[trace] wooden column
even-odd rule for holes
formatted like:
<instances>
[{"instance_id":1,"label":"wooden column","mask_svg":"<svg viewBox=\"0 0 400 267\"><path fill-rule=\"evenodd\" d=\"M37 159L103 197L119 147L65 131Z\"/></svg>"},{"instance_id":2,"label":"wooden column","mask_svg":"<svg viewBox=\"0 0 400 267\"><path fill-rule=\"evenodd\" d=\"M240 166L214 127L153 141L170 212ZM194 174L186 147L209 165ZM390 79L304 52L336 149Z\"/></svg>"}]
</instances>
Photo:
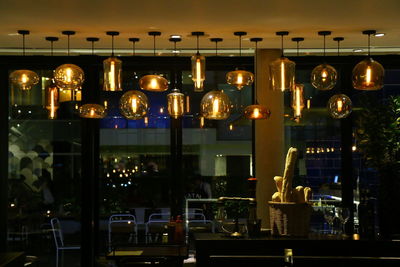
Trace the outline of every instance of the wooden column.
<instances>
[{"instance_id":1,"label":"wooden column","mask_svg":"<svg viewBox=\"0 0 400 267\"><path fill-rule=\"evenodd\" d=\"M284 161L284 101L283 94L279 91L272 91L269 75L269 64L276 59L280 57L282 51L275 49L259 49L257 52L257 95L259 104L266 105L271 111L271 115L270 119L256 121L255 129L256 165L256 170L255 175L258 179L256 192L257 204L257 212L258 216L262 221L262 227L269 227L269 216L268 203L276 189L273 177L277 175L283 175Z\"/></svg>"}]
</instances>

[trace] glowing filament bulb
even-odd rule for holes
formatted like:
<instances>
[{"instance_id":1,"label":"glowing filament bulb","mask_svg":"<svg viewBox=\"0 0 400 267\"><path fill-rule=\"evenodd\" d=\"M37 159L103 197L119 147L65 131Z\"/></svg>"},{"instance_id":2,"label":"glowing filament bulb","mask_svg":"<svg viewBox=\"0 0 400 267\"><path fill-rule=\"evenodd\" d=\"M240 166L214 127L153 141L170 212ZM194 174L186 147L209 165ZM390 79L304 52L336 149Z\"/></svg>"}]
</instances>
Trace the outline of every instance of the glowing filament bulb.
<instances>
[{"instance_id":1,"label":"glowing filament bulb","mask_svg":"<svg viewBox=\"0 0 400 267\"><path fill-rule=\"evenodd\" d=\"M22 84L26 84L29 80L28 76L26 74L22 74L21 79Z\"/></svg>"},{"instance_id":2,"label":"glowing filament bulb","mask_svg":"<svg viewBox=\"0 0 400 267\"><path fill-rule=\"evenodd\" d=\"M71 68L67 68L66 71L65 75L65 79L67 83L71 83L72 79L72 70Z\"/></svg>"},{"instance_id":3,"label":"glowing filament bulb","mask_svg":"<svg viewBox=\"0 0 400 267\"><path fill-rule=\"evenodd\" d=\"M133 98L131 102L132 110L133 113L136 113L137 111L137 99L135 98Z\"/></svg>"},{"instance_id":4,"label":"glowing filament bulb","mask_svg":"<svg viewBox=\"0 0 400 267\"><path fill-rule=\"evenodd\" d=\"M145 116L144 121L145 126L148 126L149 121L147 116L146 118Z\"/></svg>"},{"instance_id":5,"label":"glowing filament bulb","mask_svg":"<svg viewBox=\"0 0 400 267\"><path fill-rule=\"evenodd\" d=\"M111 91L115 91L115 62L113 61L111 61L109 76L109 81L110 89Z\"/></svg>"},{"instance_id":6,"label":"glowing filament bulb","mask_svg":"<svg viewBox=\"0 0 400 267\"><path fill-rule=\"evenodd\" d=\"M105 99L104 104L105 109L109 108L108 107L108 103Z\"/></svg>"},{"instance_id":7,"label":"glowing filament bulb","mask_svg":"<svg viewBox=\"0 0 400 267\"><path fill-rule=\"evenodd\" d=\"M254 118L258 118L260 115L260 110L258 108L254 108L253 117Z\"/></svg>"},{"instance_id":8,"label":"glowing filament bulb","mask_svg":"<svg viewBox=\"0 0 400 267\"><path fill-rule=\"evenodd\" d=\"M164 108L162 106L160 109L160 113L163 114L164 110Z\"/></svg>"},{"instance_id":9,"label":"glowing filament bulb","mask_svg":"<svg viewBox=\"0 0 400 267\"><path fill-rule=\"evenodd\" d=\"M324 82L325 82L327 78L328 75L326 70L324 68L321 74L322 80Z\"/></svg>"},{"instance_id":10,"label":"glowing filament bulb","mask_svg":"<svg viewBox=\"0 0 400 267\"><path fill-rule=\"evenodd\" d=\"M229 130L232 131L234 129L233 124L230 124L229 126Z\"/></svg>"},{"instance_id":11,"label":"glowing filament bulb","mask_svg":"<svg viewBox=\"0 0 400 267\"><path fill-rule=\"evenodd\" d=\"M369 85L370 85L371 81L372 74L372 70L371 70L370 66L368 66L366 72L366 84Z\"/></svg>"},{"instance_id":12,"label":"glowing filament bulb","mask_svg":"<svg viewBox=\"0 0 400 267\"><path fill-rule=\"evenodd\" d=\"M343 108L343 103L342 99L338 99L337 102L337 110L338 112L342 112Z\"/></svg>"},{"instance_id":13,"label":"glowing filament bulb","mask_svg":"<svg viewBox=\"0 0 400 267\"><path fill-rule=\"evenodd\" d=\"M201 87L201 63L200 59L197 59L196 62L196 87L199 88Z\"/></svg>"},{"instance_id":14,"label":"glowing filament bulb","mask_svg":"<svg viewBox=\"0 0 400 267\"><path fill-rule=\"evenodd\" d=\"M295 117L300 117L301 115L301 89L300 91L297 87L295 92L296 96L296 104L295 113Z\"/></svg>"},{"instance_id":15,"label":"glowing filament bulb","mask_svg":"<svg viewBox=\"0 0 400 267\"><path fill-rule=\"evenodd\" d=\"M52 120L55 116L55 105L54 96L54 92L55 91L51 90L50 95L50 117Z\"/></svg>"},{"instance_id":16,"label":"glowing filament bulb","mask_svg":"<svg viewBox=\"0 0 400 267\"><path fill-rule=\"evenodd\" d=\"M186 98L186 112L189 113L190 113L190 96L187 95Z\"/></svg>"},{"instance_id":17,"label":"glowing filament bulb","mask_svg":"<svg viewBox=\"0 0 400 267\"><path fill-rule=\"evenodd\" d=\"M237 77L237 83L238 85L242 85L243 83L243 76L240 72Z\"/></svg>"},{"instance_id":18,"label":"glowing filament bulb","mask_svg":"<svg viewBox=\"0 0 400 267\"><path fill-rule=\"evenodd\" d=\"M95 114L95 111L92 107L92 109L90 109L90 115L92 118Z\"/></svg>"},{"instance_id":19,"label":"glowing filament bulb","mask_svg":"<svg viewBox=\"0 0 400 267\"><path fill-rule=\"evenodd\" d=\"M219 112L219 100L217 97L213 102L213 115L217 115Z\"/></svg>"},{"instance_id":20,"label":"glowing filament bulb","mask_svg":"<svg viewBox=\"0 0 400 267\"><path fill-rule=\"evenodd\" d=\"M176 114L179 112L178 107L178 100L179 99L175 98L173 100L173 113Z\"/></svg>"},{"instance_id":21,"label":"glowing filament bulb","mask_svg":"<svg viewBox=\"0 0 400 267\"><path fill-rule=\"evenodd\" d=\"M204 117L200 117L200 128L203 128L204 126Z\"/></svg>"},{"instance_id":22,"label":"glowing filament bulb","mask_svg":"<svg viewBox=\"0 0 400 267\"><path fill-rule=\"evenodd\" d=\"M311 99L308 99L307 102L307 109L310 109L311 105Z\"/></svg>"},{"instance_id":23,"label":"glowing filament bulb","mask_svg":"<svg viewBox=\"0 0 400 267\"><path fill-rule=\"evenodd\" d=\"M151 78L150 87L153 89L157 89L158 88L158 84L156 79L154 77L152 80Z\"/></svg>"},{"instance_id":24,"label":"glowing filament bulb","mask_svg":"<svg viewBox=\"0 0 400 267\"><path fill-rule=\"evenodd\" d=\"M285 89L285 66L283 60L281 63L281 91L284 91Z\"/></svg>"}]
</instances>

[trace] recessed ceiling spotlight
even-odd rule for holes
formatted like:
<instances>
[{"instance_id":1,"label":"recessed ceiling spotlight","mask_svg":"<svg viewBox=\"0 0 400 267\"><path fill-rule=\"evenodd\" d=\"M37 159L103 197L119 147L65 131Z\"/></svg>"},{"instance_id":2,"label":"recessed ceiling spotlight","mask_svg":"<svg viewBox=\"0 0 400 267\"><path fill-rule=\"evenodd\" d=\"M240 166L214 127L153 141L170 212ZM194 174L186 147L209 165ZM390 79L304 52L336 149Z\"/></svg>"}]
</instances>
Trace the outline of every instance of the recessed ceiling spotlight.
<instances>
[{"instance_id":1,"label":"recessed ceiling spotlight","mask_svg":"<svg viewBox=\"0 0 400 267\"><path fill-rule=\"evenodd\" d=\"M183 36L179 35L171 35L170 38L175 38L173 39L177 38L181 38Z\"/></svg>"},{"instance_id":2,"label":"recessed ceiling spotlight","mask_svg":"<svg viewBox=\"0 0 400 267\"><path fill-rule=\"evenodd\" d=\"M385 36L385 33L375 33L375 35L373 36L377 37L381 37Z\"/></svg>"},{"instance_id":3,"label":"recessed ceiling spotlight","mask_svg":"<svg viewBox=\"0 0 400 267\"><path fill-rule=\"evenodd\" d=\"M363 52L365 50L361 49L353 49L353 52Z\"/></svg>"}]
</instances>

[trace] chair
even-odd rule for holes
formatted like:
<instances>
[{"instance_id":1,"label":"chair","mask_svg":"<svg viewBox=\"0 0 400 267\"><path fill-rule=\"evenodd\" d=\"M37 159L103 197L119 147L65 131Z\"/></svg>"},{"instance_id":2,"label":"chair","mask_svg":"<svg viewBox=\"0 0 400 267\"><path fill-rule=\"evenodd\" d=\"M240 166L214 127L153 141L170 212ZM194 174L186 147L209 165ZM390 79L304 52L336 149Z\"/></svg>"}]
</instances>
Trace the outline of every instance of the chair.
<instances>
[{"instance_id":1,"label":"chair","mask_svg":"<svg viewBox=\"0 0 400 267\"><path fill-rule=\"evenodd\" d=\"M135 238L135 242L136 244L138 240L137 229L137 225L135 216L131 214L115 214L110 216L108 224L108 235L109 251L111 251L113 242L112 236L113 232L115 234L120 234L124 235L129 234L128 243L132 243L133 237Z\"/></svg>"},{"instance_id":2,"label":"chair","mask_svg":"<svg viewBox=\"0 0 400 267\"><path fill-rule=\"evenodd\" d=\"M63 252L66 250L80 250L80 246L66 246L65 247L63 234L60 222L58 218L55 218L51 219L51 225L56 248L56 267L60 266L59 265L59 251L61 251L61 255L63 258Z\"/></svg>"},{"instance_id":3,"label":"chair","mask_svg":"<svg viewBox=\"0 0 400 267\"><path fill-rule=\"evenodd\" d=\"M165 225L169 222L170 214L171 213L154 213L149 215L148 221L145 226L146 243L156 242L157 240L160 241L162 233L163 233Z\"/></svg>"},{"instance_id":4,"label":"chair","mask_svg":"<svg viewBox=\"0 0 400 267\"><path fill-rule=\"evenodd\" d=\"M215 233L215 226L213 221L209 220L206 219L205 215L201 212L192 212L194 213L189 212L184 214L184 217L187 218L188 222L188 228L189 226L188 232L210 232Z\"/></svg>"}]
</instances>

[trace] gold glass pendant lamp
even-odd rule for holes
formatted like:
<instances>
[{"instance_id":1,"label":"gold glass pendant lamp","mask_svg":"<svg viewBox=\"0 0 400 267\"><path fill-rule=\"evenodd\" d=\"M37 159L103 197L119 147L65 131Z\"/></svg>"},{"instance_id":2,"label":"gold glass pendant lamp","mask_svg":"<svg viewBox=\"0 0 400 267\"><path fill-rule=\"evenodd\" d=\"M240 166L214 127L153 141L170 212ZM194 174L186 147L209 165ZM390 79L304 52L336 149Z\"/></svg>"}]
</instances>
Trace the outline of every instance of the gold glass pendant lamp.
<instances>
[{"instance_id":1,"label":"gold glass pendant lamp","mask_svg":"<svg viewBox=\"0 0 400 267\"><path fill-rule=\"evenodd\" d=\"M176 119L180 118L184 114L185 110L184 101L185 97L183 93L181 93L179 89L176 88L177 80L177 72L175 69L175 75L174 84L175 88L170 91L172 92L167 95L167 107L169 115L173 118ZM181 41L181 38L171 38L168 40L174 43L174 50L172 51L177 51L176 44L176 43ZM177 56L177 53L176 52L174 58L178 57Z\"/></svg>"},{"instance_id":2,"label":"gold glass pendant lamp","mask_svg":"<svg viewBox=\"0 0 400 267\"><path fill-rule=\"evenodd\" d=\"M137 90L132 90L123 94L121 98L120 97L119 108L121 113L126 119L133 120L137 120L145 118L148 112L149 107L148 100L147 96L142 92Z\"/></svg>"},{"instance_id":3,"label":"gold glass pendant lamp","mask_svg":"<svg viewBox=\"0 0 400 267\"><path fill-rule=\"evenodd\" d=\"M311 77L311 84L317 89L323 91L331 90L335 87L337 80L337 72L335 68L328 64L324 63L320 65L319 65L312 70ZM326 36L330 35L332 31L320 31L319 30L318 35L323 36L324 44L323 51L323 55L325 61L326 51Z\"/></svg>"},{"instance_id":4,"label":"gold glass pendant lamp","mask_svg":"<svg viewBox=\"0 0 400 267\"><path fill-rule=\"evenodd\" d=\"M342 119L347 117L351 114L352 110L352 101L347 95L340 93L332 96L329 100L327 106L328 111L332 118L337 119ZM338 50L338 56L340 56L340 42L344 40L344 38L342 37L336 37L332 40L337 41L338 45L337 44Z\"/></svg>"},{"instance_id":5,"label":"gold glass pendant lamp","mask_svg":"<svg viewBox=\"0 0 400 267\"><path fill-rule=\"evenodd\" d=\"M200 36L204 36L204 32L192 32L192 36L195 36L197 41L197 53L191 57L192 71L192 79L194 83L194 91L197 92L201 92L204 90L205 72L205 57L200 54L199 49L199 38Z\"/></svg>"},{"instance_id":6,"label":"gold glass pendant lamp","mask_svg":"<svg viewBox=\"0 0 400 267\"><path fill-rule=\"evenodd\" d=\"M132 42L132 56L136 56L136 43L140 41L140 38L133 37L128 39L130 40L128 41Z\"/></svg>"},{"instance_id":7,"label":"gold glass pendant lamp","mask_svg":"<svg viewBox=\"0 0 400 267\"><path fill-rule=\"evenodd\" d=\"M354 88L358 90L371 91L382 89L384 85L384 73L385 71L382 65L378 62L372 59L370 55L370 40L371 36L377 32L374 30L367 30L362 32L364 35L368 35L368 58L360 62L353 68L352 75L352 83Z\"/></svg>"},{"instance_id":8,"label":"gold glass pendant lamp","mask_svg":"<svg viewBox=\"0 0 400 267\"><path fill-rule=\"evenodd\" d=\"M12 84L20 89L24 91L31 90L32 86L36 85L39 81L39 76L33 71L25 69L21 69L12 72L9 77ZM18 34L22 35L22 46L23 56L25 56L25 36L30 34L31 33L27 30L20 30L19 29Z\"/></svg>"},{"instance_id":9,"label":"gold glass pendant lamp","mask_svg":"<svg viewBox=\"0 0 400 267\"><path fill-rule=\"evenodd\" d=\"M302 117L302 109L303 111L305 105L304 102L304 85L300 83L295 83L294 87L291 92L291 106L293 110L293 117L296 122L299 122L301 117ZM300 52L299 43L305 40L301 37L294 37L296 38L292 38L292 41L296 42L297 52L297 56L299 56Z\"/></svg>"},{"instance_id":10,"label":"gold glass pendant lamp","mask_svg":"<svg viewBox=\"0 0 400 267\"><path fill-rule=\"evenodd\" d=\"M254 77L253 73L249 72L250 71L243 70L238 67L237 67L235 71L228 72L226 76L226 79L228 84L236 86L237 89L240 90L245 86L247 86L251 85L254 81ZM239 55L241 58L242 52L242 36L244 36L248 34L245 32L234 32L234 35L239 37Z\"/></svg>"},{"instance_id":11,"label":"gold glass pendant lamp","mask_svg":"<svg viewBox=\"0 0 400 267\"><path fill-rule=\"evenodd\" d=\"M151 75L146 75L140 78L139 83L140 88L143 90L155 92L163 92L167 90L168 90L168 80L161 76L156 74L149 74ZM161 32L154 31L147 33L151 36L153 36L153 56L156 56L156 36L160 36Z\"/></svg>"},{"instance_id":12,"label":"gold glass pendant lamp","mask_svg":"<svg viewBox=\"0 0 400 267\"><path fill-rule=\"evenodd\" d=\"M67 90L72 90L76 91L80 90L84 81L84 73L82 69L78 66L74 64L64 64L57 67L54 71L54 79L56 84L60 89ZM70 36L76 33L73 31L63 31L62 34L67 36L67 55L70 56Z\"/></svg>"},{"instance_id":13,"label":"gold glass pendant lamp","mask_svg":"<svg viewBox=\"0 0 400 267\"><path fill-rule=\"evenodd\" d=\"M222 90L220 91L214 90L216 91L211 91L204 95L201 101L200 106L201 114L205 119L214 120L223 120L227 119L230 115L231 109L230 110L231 103L229 98Z\"/></svg>"},{"instance_id":14,"label":"gold glass pendant lamp","mask_svg":"<svg viewBox=\"0 0 400 267\"><path fill-rule=\"evenodd\" d=\"M269 109L265 106L264 105L260 105L257 100L257 80L255 80L253 89L254 95L253 93L254 100L252 105L247 106L244 110L244 116L248 119L254 120L267 119L270 117L271 113ZM257 76L257 58L258 42L264 40L261 38L252 38L249 40L255 43L255 57L254 55L255 76Z\"/></svg>"},{"instance_id":15,"label":"gold glass pendant lamp","mask_svg":"<svg viewBox=\"0 0 400 267\"><path fill-rule=\"evenodd\" d=\"M121 78L122 80L122 61L115 57L114 54L114 37L119 35L119 32L115 31L109 31L105 33L110 36L111 36L112 41L111 56L103 61L103 72L104 76L103 81L104 79L103 86L103 91L122 91L121 82L122 84Z\"/></svg>"},{"instance_id":16,"label":"gold glass pendant lamp","mask_svg":"<svg viewBox=\"0 0 400 267\"><path fill-rule=\"evenodd\" d=\"M287 31L280 31L275 34L281 37L281 49L282 53L280 58L277 59L270 64L270 75L272 90L283 91L289 90L293 89L295 77L295 63L284 56L283 40L284 36L286 36L290 33Z\"/></svg>"}]
</instances>

